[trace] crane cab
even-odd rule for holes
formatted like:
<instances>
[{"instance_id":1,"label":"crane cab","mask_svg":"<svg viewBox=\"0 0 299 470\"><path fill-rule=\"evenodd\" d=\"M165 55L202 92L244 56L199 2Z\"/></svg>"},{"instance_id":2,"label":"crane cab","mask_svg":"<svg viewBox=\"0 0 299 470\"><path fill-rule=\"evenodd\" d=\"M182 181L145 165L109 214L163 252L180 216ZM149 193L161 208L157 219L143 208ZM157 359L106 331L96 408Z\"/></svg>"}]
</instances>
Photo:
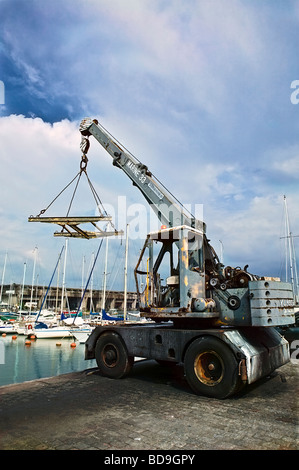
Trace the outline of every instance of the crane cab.
<instances>
[{"instance_id":1,"label":"crane cab","mask_svg":"<svg viewBox=\"0 0 299 470\"><path fill-rule=\"evenodd\" d=\"M183 225L178 227L168 228L149 233L146 240L135 270L135 277L141 315L155 319L173 318L186 316L193 317L208 317L215 316L214 312L215 302L211 299L205 299L204 235L202 231Z\"/></svg>"}]
</instances>

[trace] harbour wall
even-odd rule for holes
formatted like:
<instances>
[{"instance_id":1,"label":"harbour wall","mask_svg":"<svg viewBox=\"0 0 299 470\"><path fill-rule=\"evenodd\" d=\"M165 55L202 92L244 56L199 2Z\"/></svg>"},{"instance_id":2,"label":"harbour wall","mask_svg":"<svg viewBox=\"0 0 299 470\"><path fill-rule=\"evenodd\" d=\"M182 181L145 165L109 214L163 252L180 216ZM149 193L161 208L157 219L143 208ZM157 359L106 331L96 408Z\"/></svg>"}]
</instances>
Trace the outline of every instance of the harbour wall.
<instances>
[{"instance_id":1,"label":"harbour wall","mask_svg":"<svg viewBox=\"0 0 299 470\"><path fill-rule=\"evenodd\" d=\"M30 308L30 301L33 304L30 310L35 310L40 308L47 290L46 286L35 286L25 285L24 287L20 284L12 284L10 285L3 285L2 294L2 305L9 304L10 310L17 311L18 309L25 310ZM85 293L82 303L81 310L84 312L97 312L102 309L103 290L90 290ZM81 300L83 292L82 288L68 288L64 290L63 301L63 310L77 310ZM105 309L108 311L112 309L123 310L124 306L124 293L121 291L106 291ZM62 287L52 287L49 291L43 308L52 309L59 311L61 310L62 291ZM137 294L134 292L127 292L127 310L138 310Z\"/></svg>"}]
</instances>

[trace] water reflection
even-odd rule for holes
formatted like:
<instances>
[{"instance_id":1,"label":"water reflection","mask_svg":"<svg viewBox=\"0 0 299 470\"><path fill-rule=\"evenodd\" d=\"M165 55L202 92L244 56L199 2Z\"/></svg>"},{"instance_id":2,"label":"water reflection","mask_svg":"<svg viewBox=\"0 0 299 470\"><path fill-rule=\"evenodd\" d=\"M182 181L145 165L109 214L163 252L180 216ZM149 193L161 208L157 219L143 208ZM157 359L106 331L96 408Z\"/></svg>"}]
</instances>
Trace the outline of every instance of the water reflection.
<instances>
[{"instance_id":1,"label":"water reflection","mask_svg":"<svg viewBox=\"0 0 299 470\"><path fill-rule=\"evenodd\" d=\"M79 371L96 366L95 360L84 361L84 345L76 342L76 349L70 346L74 339L63 339L58 341L62 345L57 347L58 340L52 339L43 339L31 341L30 346L25 346L25 336L18 336L17 339L12 339L12 335L8 335L4 338L0 337L0 349L4 360L0 361L0 386L9 384L20 383L31 380L59 375L65 373Z\"/></svg>"}]
</instances>

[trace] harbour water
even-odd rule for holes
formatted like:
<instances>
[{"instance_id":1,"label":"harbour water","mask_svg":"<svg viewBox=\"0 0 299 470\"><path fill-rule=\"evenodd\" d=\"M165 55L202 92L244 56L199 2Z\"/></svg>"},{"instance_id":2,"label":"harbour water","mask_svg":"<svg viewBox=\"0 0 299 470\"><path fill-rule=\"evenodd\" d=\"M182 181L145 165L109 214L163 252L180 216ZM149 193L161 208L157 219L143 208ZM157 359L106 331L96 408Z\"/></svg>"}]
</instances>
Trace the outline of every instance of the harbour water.
<instances>
[{"instance_id":1,"label":"harbour water","mask_svg":"<svg viewBox=\"0 0 299 470\"><path fill-rule=\"evenodd\" d=\"M47 377L51 377L70 372L74 372L96 367L96 360L84 360L84 353L85 345L76 342L76 347L70 347L74 340L70 338L61 339L57 340L53 339L43 339L31 341L29 346L25 344L26 337L20 334L15 340L11 334L4 337L0 337L0 386L19 383ZM55 345L58 343L62 344L59 346Z\"/></svg>"}]
</instances>

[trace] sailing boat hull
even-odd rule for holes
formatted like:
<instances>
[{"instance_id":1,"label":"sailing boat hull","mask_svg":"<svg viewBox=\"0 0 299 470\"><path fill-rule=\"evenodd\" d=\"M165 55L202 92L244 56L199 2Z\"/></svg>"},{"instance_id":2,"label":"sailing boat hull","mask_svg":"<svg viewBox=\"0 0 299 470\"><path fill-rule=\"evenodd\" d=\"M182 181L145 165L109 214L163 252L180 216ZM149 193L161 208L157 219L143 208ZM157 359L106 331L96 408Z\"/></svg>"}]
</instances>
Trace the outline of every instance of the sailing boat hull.
<instances>
[{"instance_id":1,"label":"sailing boat hull","mask_svg":"<svg viewBox=\"0 0 299 470\"><path fill-rule=\"evenodd\" d=\"M1 325L0 328L0 334L6 333L11 334L17 333L17 325Z\"/></svg>"},{"instance_id":2,"label":"sailing boat hull","mask_svg":"<svg viewBox=\"0 0 299 470\"><path fill-rule=\"evenodd\" d=\"M85 343L92 332L94 328L90 327L92 328L82 329L74 329L72 333L76 340L79 341L80 344L84 344Z\"/></svg>"},{"instance_id":3,"label":"sailing boat hull","mask_svg":"<svg viewBox=\"0 0 299 470\"><path fill-rule=\"evenodd\" d=\"M64 338L73 337L73 335L69 328L57 327L58 328L52 327L54 328L37 328L32 330L32 334L38 339L61 338Z\"/></svg>"}]
</instances>

